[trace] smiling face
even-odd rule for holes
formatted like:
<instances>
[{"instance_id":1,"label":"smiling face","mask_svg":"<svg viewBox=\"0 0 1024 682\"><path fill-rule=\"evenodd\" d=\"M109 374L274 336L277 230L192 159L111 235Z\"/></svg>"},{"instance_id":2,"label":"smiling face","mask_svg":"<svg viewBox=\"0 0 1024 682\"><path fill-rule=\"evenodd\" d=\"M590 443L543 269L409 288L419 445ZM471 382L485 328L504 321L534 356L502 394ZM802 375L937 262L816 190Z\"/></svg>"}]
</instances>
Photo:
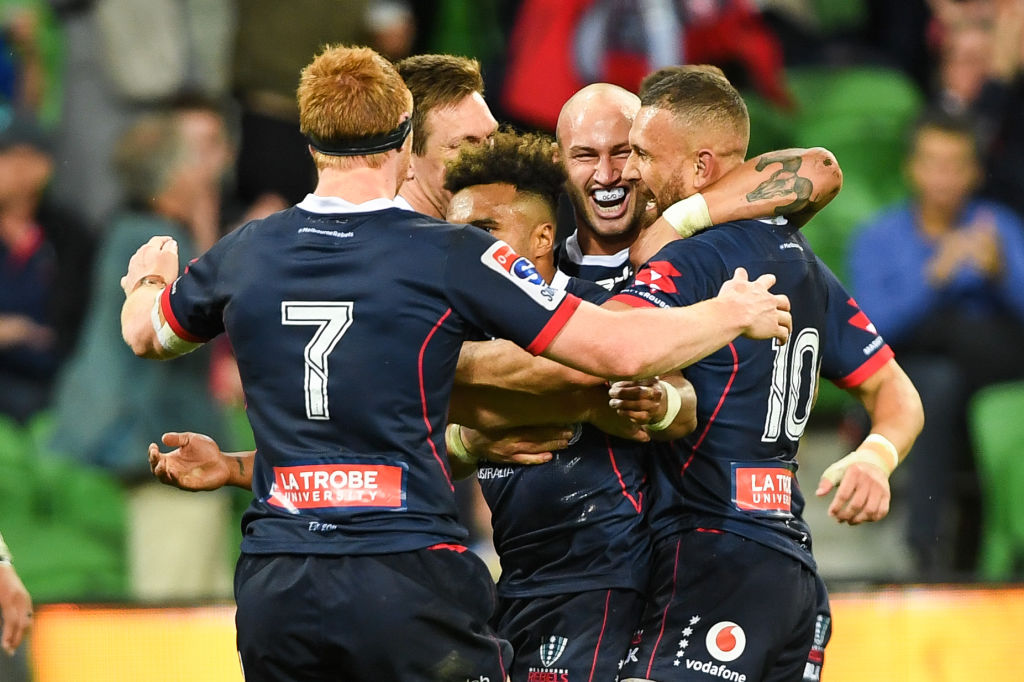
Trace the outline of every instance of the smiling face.
<instances>
[{"instance_id":1,"label":"smiling face","mask_svg":"<svg viewBox=\"0 0 1024 682\"><path fill-rule=\"evenodd\" d=\"M423 154L413 154L411 163L414 180L419 191L434 210L437 216L444 215L451 197L444 187L445 162L457 157L461 145L465 143L481 143L491 136L497 128L497 123L481 95L475 91L452 106L432 109L428 114L425 123L426 138Z\"/></svg>"},{"instance_id":2,"label":"smiling face","mask_svg":"<svg viewBox=\"0 0 1024 682\"><path fill-rule=\"evenodd\" d=\"M623 178L622 172L630 151L628 138L631 122L639 104L633 94L606 86L602 89L582 91L567 103L559 119L558 130L559 151L568 175L567 192L574 208L581 241L590 236L592 244L591 253L613 253L628 246L638 230L646 208L647 196L636 184Z\"/></svg>"},{"instance_id":3,"label":"smiling face","mask_svg":"<svg viewBox=\"0 0 1024 682\"><path fill-rule=\"evenodd\" d=\"M626 179L636 182L642 181L653 196L660 213L677 201L691 195L697 191L693 183L695 172L696 156L686 126L667 109L652 107L643 107L638 114L629 133L631 154L623 174Z\"/></svg>"}]
</instances>

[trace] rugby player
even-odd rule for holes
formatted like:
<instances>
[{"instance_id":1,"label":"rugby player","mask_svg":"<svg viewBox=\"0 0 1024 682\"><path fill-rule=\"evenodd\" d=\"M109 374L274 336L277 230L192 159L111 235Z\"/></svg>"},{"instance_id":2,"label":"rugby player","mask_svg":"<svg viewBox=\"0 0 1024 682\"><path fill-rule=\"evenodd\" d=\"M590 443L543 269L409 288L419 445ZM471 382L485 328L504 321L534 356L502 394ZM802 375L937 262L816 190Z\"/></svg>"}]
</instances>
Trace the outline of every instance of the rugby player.
<instances>
[{"instance_id":1,"label":"rugby player","mask_svg":"<svg viewBox=\"0 0 1024 682\"><path fill-rule=\"evenodd\" d=\"M818 680L831 627L827 598L812 555L809 528L801 517L804 501L795 477L797 449L814 400L819 371L862 401L872 419L872 432L855 451L827 469L817 489L818 496L837 490L828 511L835 519L852 524L881 519L887 514L890 496L888 476L910 448L924 421L919 396L875 328L789 220L777 218L721 224L681 241L654 226L636 240L647 251L664 244L613 301L640 308L684 306L714 290L734 267L745 267L755 274L772 272L793 303L794 336L788 345L738 339L684 371L698 394L698 428L654 460L649 518L655 541L651 591L635 651L621 673L624 680ZM631 154L623 177L646 183L660 209L702 202L701 190L744 160L750 125L743 99L720 73L698 70L668 73L648 87L630 133Z\"/></svg>"},{"instance_id":2,"label":"rugby player","mask_svg":"<svg viewBox=\"0 0 1024 682\"><path fill-rule=\"evenodd\" d=\"M254 499L243 519L242 555L235 573L239 654L247 680L347 679L456 680L505 677L509 649L485 624L492 609L490 579L483 564L459 543L466 534L456 521L450 468L443 457L445 412L460 344L471 328L482 329L587 372L613 378L650 376L671 371L705 356L739 335L788 339L788 301L770 293L771 275L750 282L742 269L713 298L682 310L611 313L547 284L510 247L475 229L457 227L395 207L394 198L409 169L411 95L392 65L370 49L327 47L303 72L298 93L302 131L307 135L319 176L316 191L297 206L236 230L191 264L180 277L174 240L155 236L134 255L123 278L122 336L138 356L172 359L226 330L235 348L257 446L253 484ZM350 399L353 388L371 385L379 390Z\"/></svg>"}]
</instances>

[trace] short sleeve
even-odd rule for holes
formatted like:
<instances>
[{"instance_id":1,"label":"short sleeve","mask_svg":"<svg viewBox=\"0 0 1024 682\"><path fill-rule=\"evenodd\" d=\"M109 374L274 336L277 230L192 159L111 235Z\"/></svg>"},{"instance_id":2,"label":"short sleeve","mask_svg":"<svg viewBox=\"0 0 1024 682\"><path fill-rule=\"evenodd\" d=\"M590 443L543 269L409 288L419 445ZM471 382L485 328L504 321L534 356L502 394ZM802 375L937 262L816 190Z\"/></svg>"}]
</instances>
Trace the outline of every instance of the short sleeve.
<instances>
[{"instance_id":1,"label":"short sleeve","mask_svg":"<svg viewBox=\"0 0 1024 682\"><path fill-rule=\"evenodd\" d=\"M841 388L851 388L860 384L876 372L895 355L867 316L827 266L821 264L828 292L826 328L827 338L823 351L821 373Z\"/></svg>"},{"instance_id":2,"label":"short sleeve","mask_svg":"<svg viewBox=\"0 0 1024 682\"><path fill-rule=\"evenodd\" d=\"M218 286L219 274L225 255L229 250L237 232L224 237L207 252L187 265L183 274L170 286L165 289L160 300L161 309L168 325L179 338L194 343L205 343L224 331L223 314L226 298Z\"/></svg>"},{"instance_id":3,"label":"short sleeve","mask_svg":"<svg viewBox=\"0 0 1024 682\"><path fill-rule=\"evenodd\" d=\"M677 240L666 245L638 271L632 283L611 299L636 307L683 307L714 297L721 286L729 277L721 257L712 247L695 240Z\"/></svg>"},{"instance_id":4,"label":"short sleeve","mask_svg":"<svg viewBox=\"0 0 1024 682\"><path fill-rule=\"evenodd\" d=\"M534 354L542 354L582 301L563 289L548 284L528 259L519 255L508 245L475 228L463 228L454 233L448 250L445 271L445 291L455 311L473 325L496 337L507 338Z\"/></svg>"}]
</instances>

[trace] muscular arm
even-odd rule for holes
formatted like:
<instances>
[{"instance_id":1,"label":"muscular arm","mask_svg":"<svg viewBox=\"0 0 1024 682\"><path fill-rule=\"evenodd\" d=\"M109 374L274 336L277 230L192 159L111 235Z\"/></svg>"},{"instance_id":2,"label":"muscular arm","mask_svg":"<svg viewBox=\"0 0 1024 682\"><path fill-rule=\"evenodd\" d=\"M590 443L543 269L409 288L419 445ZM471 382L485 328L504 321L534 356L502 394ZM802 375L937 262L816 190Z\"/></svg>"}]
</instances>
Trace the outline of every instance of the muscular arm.
<instances>
[{"instance_id":1,"label":"muscular arm","mask_svg":"<svg viewBox=\"0 0 1024 682\"><path fill-rule=\"evenodd\" d=\"M702 191L713 223L772 216L786 216L790 223L800 227L805 224L837 195L842 186L842 172L834 156L826 149L818 147L806 149L796 148L769 152L751 159L731 170Z\"/></svg>"},{"instance_id":2,"label":"muscular arm","mask_svg":"<svg viewBox=\"0 0 1024 682\"><path fill-rule=\"evenodd\" d=\"M919 395L908 377L894 360L890 361L862 384L849 390L864 406L870 417L872 434L852 453L830 466L823 475L816 492L819 497L826 494L838 484L837 492L829 508L829 514L838 521L854 525L867 521L876 521L887 516L890 499L889 474L910 450L924 423L924 414ZM872 441L873 436L887 439L896 449L897 461L893 461L889 448Z\"/></svg>"},{"instance_id":3,"label":"muscular arm","mask_svg":"<svg viewBox=\"0 0 1024 682\"><path fill-rule=\"evenodd\" d=\"M465 342L460 353L455 379L456 385L485 386L539 395L563 392L589 386L598 386L604 383L603 379L573 369L557 362L532 355L510 341L500 340Z\"/></svg>"}]
</instances>

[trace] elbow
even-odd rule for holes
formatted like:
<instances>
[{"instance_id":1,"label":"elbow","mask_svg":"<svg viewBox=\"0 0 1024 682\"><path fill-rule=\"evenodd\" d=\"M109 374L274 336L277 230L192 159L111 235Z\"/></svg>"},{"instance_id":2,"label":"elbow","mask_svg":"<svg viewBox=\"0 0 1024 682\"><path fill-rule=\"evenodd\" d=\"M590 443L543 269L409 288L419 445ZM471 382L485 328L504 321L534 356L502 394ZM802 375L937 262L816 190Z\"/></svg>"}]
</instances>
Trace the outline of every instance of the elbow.
<instances>
[{"instance_id":1,"label":"elbow","mask_svg":"<svg viewBox=\"0 0 1024 682\"><path fill-rule=\"evenodd\" d=\"M816 196L812 197L812 201L817 204L828 203L838 194L842 187L843 181L843 174L837 159L831 151L822 147L816 147L807 150L807 158L805 164L810 169Z\"/></svg>"}]
</instances>

